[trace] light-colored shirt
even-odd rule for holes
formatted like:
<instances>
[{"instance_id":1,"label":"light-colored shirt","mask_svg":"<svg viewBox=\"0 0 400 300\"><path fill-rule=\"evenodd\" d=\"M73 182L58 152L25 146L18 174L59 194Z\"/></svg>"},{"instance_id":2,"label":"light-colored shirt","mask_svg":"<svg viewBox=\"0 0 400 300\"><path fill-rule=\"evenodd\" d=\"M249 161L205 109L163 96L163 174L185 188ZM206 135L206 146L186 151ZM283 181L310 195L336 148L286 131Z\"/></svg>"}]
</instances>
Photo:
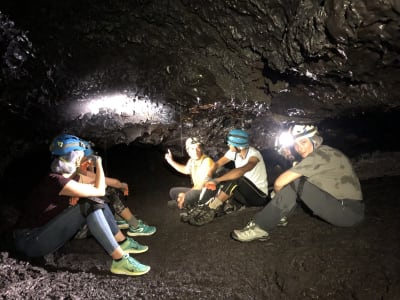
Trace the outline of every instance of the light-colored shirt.
<instances>
[{"instance_id":1,"label":"light-colored shirt","mask_svg":"<svg viewBox=\"0 0 400 300\"><path fill-rule=\"evenodd\" d=\"M238 168L246 165L251 157L254 157L258 159L258 162L253 169L245 173L244 176L252 182L253 182L258 189L268 195L268 182L266 169L265 165L264 160L260 152L254 148L250 146L247 153L246 157L242 158L239 153L234 152L229 150L226 152L224 156L235 163L235 167Z\"/></svg>"}]
</instances>

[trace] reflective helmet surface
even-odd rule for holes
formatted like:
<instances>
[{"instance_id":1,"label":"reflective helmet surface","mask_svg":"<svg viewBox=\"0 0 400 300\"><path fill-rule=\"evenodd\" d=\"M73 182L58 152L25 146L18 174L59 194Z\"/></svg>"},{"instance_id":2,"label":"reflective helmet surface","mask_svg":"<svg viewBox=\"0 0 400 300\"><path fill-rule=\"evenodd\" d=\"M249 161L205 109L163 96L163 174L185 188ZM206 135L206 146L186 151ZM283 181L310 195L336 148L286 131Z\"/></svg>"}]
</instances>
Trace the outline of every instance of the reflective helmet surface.
<instances>
[{"instance_id":1,"label":"reflective helmet surface","mask_svg":"<svg viewBox=\"0 0 400 300\"><path fill-rule=\"evenodd\" d=\"M93 149L94 144L93 143L89 141L82 140L80 141L84 144L85 148L84 152L84 156L89 156L94 154L95 153Z\"/></svg>"},{"instance_id":2,"label":"reflective helmet surface","mask_svg":"<svg viewBox=\"0 0 400 300\"><path fill-rule=\"evenodd\" d=\"M247 132L241 129L233 129L228 133L227 140L228 145L230 145L236 147L247 148L249 145L249 136Z\"/></svg>"},{"instance_id":3,"label":"reflective helmet surface","mask_svg":"<svg viewBox=\"0 0 400 300\"><path fill-rule=\"evenodd\" d=\"M191 137L186 140L185 145L186 149L189 149L191 146L201 144L201 142L199 138L195 137Z\"/></svg>"},{"instance_id":4,"label":"reflective helmet surface","mask_svg":"<svg viewBox=\"0 0 400 300\"><path fill-rule=\"evenodd\" d=\"M295 140L302 138L310 138L314 136L317 132L318 131L317 127L316 127L312 125L294 125L289 128L289 132L293 137L294 141Z\"/></svg>"},{"instance_id":5,"label":"reflective helmet surface","mask_svg":"<svg viewBox=\"0 0 400 300\"><path fill-rule=\"evenodd\" d=\"M85 151L87 149L84 142L77 137L72 135L66 134L62 134L55 137L50 145L50 151L53 155L62 156L63 156L75 150Z\"/></svg>"}]
</instances>

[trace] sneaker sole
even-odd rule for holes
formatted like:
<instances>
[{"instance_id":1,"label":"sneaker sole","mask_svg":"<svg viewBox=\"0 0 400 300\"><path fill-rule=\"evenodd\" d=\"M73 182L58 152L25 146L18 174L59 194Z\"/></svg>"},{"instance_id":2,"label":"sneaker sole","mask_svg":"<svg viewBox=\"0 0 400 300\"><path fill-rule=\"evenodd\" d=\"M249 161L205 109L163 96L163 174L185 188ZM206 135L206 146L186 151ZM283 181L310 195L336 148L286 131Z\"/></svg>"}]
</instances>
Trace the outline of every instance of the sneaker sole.
<instances>
[{"instance_id":1,"label":"sneaker sole","mask_svg":"<svg viewBox=\"0 0 400 300\"><path fill-rule=\"evenodd\" d=\"M153 232L148 233L144 232L132 232L128 231L127 234L127 235L132 237L135 236L149 236L153 235L156 231L156 230Z\"/></svg>"},{"instance_id":2,"label":"sneaker sole","mask_svg":"<svg viewBox=\"0 0 400 300\"><path fill-rule=\"evenodd\" d=\"M123 270L113 270L111 267L111 273L120 275L137 276L143 275L149 272L151 268L149 266L146 270L142 271L131 272Z\"/></svg>"},{"instance_id":3,"label":"sneaker sole","mask_svg":"<svg viewBox=\"0 0 400 300\"><path fill-rule=\"evenodd\" d=\"M118 228L121 229L128 229L129 228L129 224L124 224L122 225L118 225Z\"/></svg>"},{"instance_id":4,"label":"sneaker sole","mask_svg":"<svg viewBox=\"0 0 400 300\"><path fill-rule=\"evenodd\" d=\"M145 248L140 250L131 248L132 249L124 250L122 250L126 253L133 254L138 254L146 252L149 249L147 245Z\"/></svg>"},{"instance_id":5,"label":"sneaker sole","mask_svg":"<svg viewBox=\"0 0 400 300\"><path fill-rule=\"evenodd\" d=\"M238 238L234 232L232 232L231 235L232 238L237 241L242 242L248 242L257 241L264 242L268 240L269 240L269 236L257 238L255 238L251 240L242 240Z\"/></svg>"}]
</instances>

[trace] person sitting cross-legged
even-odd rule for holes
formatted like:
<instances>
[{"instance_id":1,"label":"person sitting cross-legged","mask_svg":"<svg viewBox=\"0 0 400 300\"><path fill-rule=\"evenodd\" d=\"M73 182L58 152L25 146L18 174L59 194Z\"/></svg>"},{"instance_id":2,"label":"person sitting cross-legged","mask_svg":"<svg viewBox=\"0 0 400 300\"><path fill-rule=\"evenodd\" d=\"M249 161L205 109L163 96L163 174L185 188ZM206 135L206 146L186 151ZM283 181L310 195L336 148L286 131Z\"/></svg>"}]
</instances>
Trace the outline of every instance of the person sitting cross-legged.
<instances>
[{"instance_id":1,"label":"person sitting cross-legged","mask_svg":"<svg viewBox=\"0 0 400 300\"><path fill-rule=\"evenodd\" d=\"M241 129L234 129L229 131L227 138L227 142L229 149L214 165L213 169L208 173L209 179L205 186L211 189L218 189L219 191L217 195L209 200L207 205L199 206L199 208L192 211L188 219L189 224L200 226L211 222L223 208L224 203L229 199L233 199L237 202L239 206L264 206L270 200L268 196L268 187L267 174L264 160L260 152L249 144L249 136L247 132ZM234 168L215 178L211 178L214 173L219 174L216 170L220 169L231 161L235 164Z\"/></svg>"},{"instance_id":2,"label":"person sitting cross-legged","mask_svg":"<svg viewBox=\"0 0 400 300\"><path fill-rule=\"evenodd\" d=\"M189 156L189 158L185 165L174 160L170 149L165 155L165 159L174 169L183 174L190 175L192 183L191 187L182 186L178 187L172 187L169 192L172 204L176 205L180 209L186 208L190 209L198 204L200 200L200 196L205 183L214 165L214 161L209 156L204 153L204 146L200 139L196 137L190 137L185 141L186 150Z\"/></svg>"}]
</instances>

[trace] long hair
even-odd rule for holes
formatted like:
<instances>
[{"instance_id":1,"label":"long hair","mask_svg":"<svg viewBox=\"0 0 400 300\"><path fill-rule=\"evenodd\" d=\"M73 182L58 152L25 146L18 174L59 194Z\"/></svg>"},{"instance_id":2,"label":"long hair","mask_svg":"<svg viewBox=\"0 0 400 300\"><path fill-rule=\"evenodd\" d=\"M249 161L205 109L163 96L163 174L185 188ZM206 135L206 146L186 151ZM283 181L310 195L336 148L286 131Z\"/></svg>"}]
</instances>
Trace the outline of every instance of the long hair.
<instances>
[{"instance_id":1,"label":"long hair","mask_svg":"<svg viewBox=\"0 0 400 300\"><path fill-rule=\"evenodd\" d=\"M75 172L78 167L77 163L79 158L83 156L79 153L83 151L74 150L67 154L63 156L56 157L52 162L50 168L52 172L60 174L71 174Z\"/></svg>"},{"instance_id":2,"label":"long hair","mask_svg":"<svg viewBox=\"0 0 400 300\"><path fill-rule=\"evenodd\" d=\"M316 149L321 146L323 142L323 138L320 135L316 134L310 138L311 142L313 143L314 149Z\"/></svg>"}]
</instances>

